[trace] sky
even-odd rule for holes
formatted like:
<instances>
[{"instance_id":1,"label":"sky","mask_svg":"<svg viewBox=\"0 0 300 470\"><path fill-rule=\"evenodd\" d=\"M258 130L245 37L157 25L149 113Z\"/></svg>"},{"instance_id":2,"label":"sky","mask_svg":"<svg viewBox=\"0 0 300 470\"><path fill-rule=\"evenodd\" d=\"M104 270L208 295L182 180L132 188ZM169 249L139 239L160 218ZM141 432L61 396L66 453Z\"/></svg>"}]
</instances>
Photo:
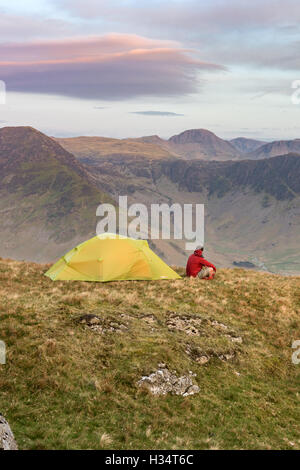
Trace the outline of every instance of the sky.
<instances>
[{"instance_id":1,"label":"sky","mask_svg":"<svg viewBox=\"0 0 300 470\"><path fill-rule=\"evenodd\" d=\"M191 128L206 128L227 139L241 136L263 140L272 140L300 138L300 100L292 99L297 91L294 87L300 84L300 40L300 0L173 0L25 0L0 0L0 126L30 125L49 135L61 136L94 135L122 138L156 134L165 138Z\"/></svg>"}]
</instances>

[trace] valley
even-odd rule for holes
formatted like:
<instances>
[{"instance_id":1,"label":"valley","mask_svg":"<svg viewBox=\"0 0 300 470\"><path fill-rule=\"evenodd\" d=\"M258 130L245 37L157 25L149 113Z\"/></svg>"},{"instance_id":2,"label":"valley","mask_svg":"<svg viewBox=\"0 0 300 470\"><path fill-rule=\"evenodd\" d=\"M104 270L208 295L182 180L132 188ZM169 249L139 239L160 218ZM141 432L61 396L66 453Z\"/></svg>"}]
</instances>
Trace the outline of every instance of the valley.
<instances>
[{"instance_id":1,"label":"valley","mask_svg":"<svg viewBox=\"0 0 300 470\"><path fill-rule=\"evenodd\" d=\"M163 147L158 137L124 140L87 137L53 139L30 127L0 128L0 164L1 178L0 185L2 225L0 232L1 249L0 256L39 262L53 261L82 241L94 236L97 222L96 209L100 203L109 202L117 206L119 196L128 195L128 203L143 203L149 206L153 203L205 204L205 240L206 256L220 267L232 267L237 263L252 263L256 269L285 274L296 274L300 272L299 248L300 244L300 155L296 153L261 159L235 158L226 161L186 158L171 152L170 147ZM151 247L169 264L184 266L188 255L184 240L150 240ZM172 138L174 144L183 145L194 133Z\"/></svg>"}]
</instances>

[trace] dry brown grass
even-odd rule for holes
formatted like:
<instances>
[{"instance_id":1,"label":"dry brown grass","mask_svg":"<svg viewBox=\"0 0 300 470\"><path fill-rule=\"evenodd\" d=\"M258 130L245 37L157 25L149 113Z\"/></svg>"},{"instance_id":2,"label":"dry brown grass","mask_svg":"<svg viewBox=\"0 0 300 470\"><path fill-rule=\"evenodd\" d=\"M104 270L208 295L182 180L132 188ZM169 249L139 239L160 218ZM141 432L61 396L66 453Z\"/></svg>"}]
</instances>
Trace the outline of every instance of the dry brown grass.
<instances>
[{"instance_id":1,"label":"dry brown grass","mask_svg":"<svg viewBox=\"0 0 300 470\"><path fill-rule=\"evenodd\" d=\"M21 448L27 449L100 448L140 449L145 448L265 448L295 448L300 449L299 417L299 367L291 363L292 341L300 338L299 314L300 304L300 279L239 270L220 270L213 282L185 279L172 281L150 282L126 281L104 284L77 282L53 282L42 275L48 267L30 263L0 260L0 338L7 344L7 364L0 367L1 412L8 418ZM137 388L136 383L141 376L155 370L160 361L181 374L192 370L201 392L193 397L168 396L159 398ZM101 334L77 322L81 314L95 314L109 324L124 324L128 328ZM197 334L189 334L190 328L170 328L168 321L176 315L196 326ZM196 360L204 355L210 358L204 365ZM242 338L242 343L231 341L234 334ZM230 360L220 360L227 355L231 356Z\"/></svg>"},{"instance_id":2,"label":"dry brown grass","mask_svg":"<svg viewBox=\"0 0 300 470\"><path fill-rule=\"evenodd\" d=\"M118 139L99 137L76 137L74 138L58 138L56 139L66 150L79 157L86 157L90 156L95 157L119 155L126 156L137 157L143 156L149 159L156 159L167 158L174 154L156 144L127 139Z\"/></svg>"}]
</instances>

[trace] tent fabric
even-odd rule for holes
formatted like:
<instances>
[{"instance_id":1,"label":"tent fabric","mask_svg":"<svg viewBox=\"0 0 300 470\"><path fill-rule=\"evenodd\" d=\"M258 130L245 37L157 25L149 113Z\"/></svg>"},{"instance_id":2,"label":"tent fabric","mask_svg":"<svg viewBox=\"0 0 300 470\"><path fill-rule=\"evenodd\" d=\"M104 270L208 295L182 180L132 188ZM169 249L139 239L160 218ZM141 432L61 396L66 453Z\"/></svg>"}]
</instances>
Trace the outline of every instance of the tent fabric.
<instances>
[{"instance_id":1,"label":"tent fabric","mask_svg":"<svg viewBox=\"0 0 300 470\"><path fill-rule=\"evenodd\" d=\"M122 280L149 280L178 279L181 277L165 263L150 249L147 241L129 238L114 234L102 234L80 244L67 253L56 262L45 274L48 277L53 280L72 280L102 282Z\"/></svg>"}]
</instances>

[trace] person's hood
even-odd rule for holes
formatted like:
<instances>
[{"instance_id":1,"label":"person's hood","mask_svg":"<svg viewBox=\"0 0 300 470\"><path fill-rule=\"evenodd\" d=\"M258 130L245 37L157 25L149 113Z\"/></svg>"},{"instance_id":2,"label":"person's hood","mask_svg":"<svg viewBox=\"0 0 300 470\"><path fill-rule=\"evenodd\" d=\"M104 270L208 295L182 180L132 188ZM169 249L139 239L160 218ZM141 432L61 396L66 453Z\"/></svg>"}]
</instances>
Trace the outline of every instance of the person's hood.
<instances>
[{"instance_id":1,"label":"person's hood","mask_svg":"<svg viewBox=\"0 0 300 470\"><path fill-rule=\"evenodd\" d=\"M194 251L194 255L201 257L203 257L203 250L199 249L198 249Z\"/></svg>"}]
</instances>

